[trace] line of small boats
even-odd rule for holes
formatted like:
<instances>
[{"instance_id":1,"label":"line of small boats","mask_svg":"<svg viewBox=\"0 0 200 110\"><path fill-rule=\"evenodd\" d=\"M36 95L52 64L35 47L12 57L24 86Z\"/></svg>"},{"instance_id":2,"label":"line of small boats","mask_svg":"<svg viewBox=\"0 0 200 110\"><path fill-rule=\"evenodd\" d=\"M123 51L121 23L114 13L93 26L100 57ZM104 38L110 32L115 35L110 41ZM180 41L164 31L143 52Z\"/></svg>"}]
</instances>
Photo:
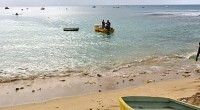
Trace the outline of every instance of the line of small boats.
<instances>
[{"instance_id":1,"label":"line of small boats","mask_svg":"<svg viewBox=\"0 0 200 110\"><path fill-rule=\"evenodd\" d=\"M95 24L94 26L94 30L97 32L108 33L112 33L116 30L115 29L111 27L110 29L102 28L102 26L98 24ZM79 31L79 28L63 28L63 31ZM43 8L42 6L41 10L45 10L44 6ZM16 13L14 14L17 16L20 14ZM9 9L9 7L5 7L5 9ZM96 6L93 6L93 8L96 8ZM28 8L27 7L27 9L28 9ZM22 11L23 11L23 10L22 9Z\"/></svg>"},{"instance_id":2,"label":"line of small boats","mask_svg":"<svg viewBox=\"0 0 200 110\"><path fill-rule=\"evenodd\" d=\"M98 32L107 33L112 33L116 30L115 29L111 27L110 29L102 28L102 26L98 24L95 24L94 27L94 31ZM63 31L79 31L79 28L63 28Z\"/></svg>"}]
</instances>

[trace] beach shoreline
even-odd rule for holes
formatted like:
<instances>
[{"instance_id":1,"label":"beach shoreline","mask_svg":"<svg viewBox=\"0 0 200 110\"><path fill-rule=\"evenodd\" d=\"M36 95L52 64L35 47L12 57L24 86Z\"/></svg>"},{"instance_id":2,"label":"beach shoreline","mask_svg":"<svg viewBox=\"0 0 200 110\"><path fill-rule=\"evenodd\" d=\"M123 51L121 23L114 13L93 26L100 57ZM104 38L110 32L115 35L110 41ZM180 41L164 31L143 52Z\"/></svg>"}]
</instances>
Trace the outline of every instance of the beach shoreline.
<instances>
[{"instance_id":1,"label":"beach shoreline","mask_svg":"<svg viewBox=\"0 0 200 110\"><path fill-rule=\"evenodd\" d=\"M81 74L83 73L78 74L61 76L46 76L25 80L18 80L9 82L1 83L0 86L2 89L0 92L0 100L0 105L2 110L8 108L30 105L34 104L39 105L53 100L66 99L71 99L83 96L89 96L92 94L103 94L109 92L115 91L119 91L130 88L139 88L147 85L150 83L154 84L168 82L170 83L175 81L184 80L190 78L194 80L198 79L200 76L200 70L197 63L193 61L187 60L186 62L190 63L184 66L182 62L173 69L171 69L171 62L149 62L146 64L142 64L146 69L142 70L136 72L135 70L139 70L141 67L141 65L139 67L134 65L126 65L122 67L116 68L112 70L112 74L108 73L101 73L90 75L92 74ZM173 96L172 98L182 98L186 96L181 97L177 97ZM139 92L146 92L143 90ZM117 100L116 98L112 100ZM194 89L196 88L191 88ZM135 94L138 95L140 94ZM153 96L156 94L152 95Z\"/></svg>"},{"instance_id":2,"label":"beach shoreline","mask_svg":"<svg viewBox=\"0 0 200 110\"><path fill-rule=\"evenodd\" d=\"M3 88L0 92L0 106L2 110L9 108L30 105L38 105L56 100L63 99L71 99L84 96L89 96L93 94L103 94L108 92L117 91L122 91L129 88L137 88L148 85L150 83L154 84L168 82L170 83L175 81L184 80L190 78L194 78L193 80L199 79L200 75L200 68L199 63L189 59L183 59L182 57L178 58L171 58L169 61L167 57L162 59L157 58L149 59L146 61L142 61L139 63L130 63L118 66L107 71L101 73L101 72L92 73L86 72L78 72L75 74L71 74L67 72L60 75L58 72L56 76L48 75L44 75L37 77L31 77L26 79L16 80L8 82L4 82L0 83L0 88ZM194 95L194 91L193 93L186 96L178 97L179 98L189 97L189 95ZM144 94L145 90L142 90L140 92ZM154 96L157 94L153 94L149 96ZM178 98L173 96L172 98ZM118 100L113 98L112 100ZM157 92L161 95L162 93ZM138 93L134 95L139 95Z\"/></svg>"}]
</instances>

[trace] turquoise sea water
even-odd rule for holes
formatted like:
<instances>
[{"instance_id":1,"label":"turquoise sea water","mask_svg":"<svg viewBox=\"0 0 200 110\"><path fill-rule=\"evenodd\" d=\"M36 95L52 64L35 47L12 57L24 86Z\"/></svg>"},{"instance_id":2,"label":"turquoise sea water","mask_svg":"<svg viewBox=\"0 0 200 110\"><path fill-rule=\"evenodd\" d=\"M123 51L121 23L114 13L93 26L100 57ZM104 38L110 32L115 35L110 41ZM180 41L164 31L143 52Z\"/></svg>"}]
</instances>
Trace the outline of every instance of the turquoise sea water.
<instances>
[{"instance_id":1,"label":"turquoise sea water","mask_svg":"<svg viewBox=\"0 0 200 110\"><path fill-rule=\"evenodd\" d=\"M4 6L0 8L0 65L0 77L12 77L21 76L26 77L32 75L39 75L53 72L54 73L67 72L92 71L104 71L114 67L135 61L139 61L150 58L167 56L168 57L179 55L186 56L197 51L200 34L200 6L191 5L175 6L119 6L119 9L114 6L97 6L96 8L92 8L92 6L73 6L51 7L45 7L45 10L40 10L41 7L12 7L8 10L4 10ZM103 19L111 21L111 26L115 28L115 32L111 34L106 34L94 32L93 25L96 24L100 24ZM66 27L78 27L81 29L77 32L66 32L62 29ZM19 15L15 17L15 13L19 13Z\"/></svg>"}]
</instances>

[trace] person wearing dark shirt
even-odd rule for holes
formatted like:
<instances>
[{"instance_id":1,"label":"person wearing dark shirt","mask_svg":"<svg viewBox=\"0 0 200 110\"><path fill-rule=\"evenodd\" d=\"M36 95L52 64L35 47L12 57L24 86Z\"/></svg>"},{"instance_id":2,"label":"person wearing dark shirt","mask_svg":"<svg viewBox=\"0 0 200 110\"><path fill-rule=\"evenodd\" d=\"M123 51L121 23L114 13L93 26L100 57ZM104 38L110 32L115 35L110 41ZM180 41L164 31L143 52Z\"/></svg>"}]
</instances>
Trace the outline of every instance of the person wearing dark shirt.
<instances>
[{"instance_id":1,"label":"person wearing dark shirt","mask_svg":"<svg viewBox=\"0 0 200 110\"><path fill-rule=\"evenodd\" d=\"M111 22L110 24L109 20L107 20L106 25L106 29L110 30Z\"/></svg>"},{"instance_id":2,"label":"person wearing dark shirt","mask_svg":"<svg viewBox=\"0 0 200 110\"><path fill-rule=\"evenodd\" d=\"M198 61L198 59L200 52L200 43L199 41L199 46L196 58L196 61Z\"/></svg>"},{"instance_id":3,"label":"person wearing dark shirt","mask_svg":"<svg viewBox=\"0 0 200 110\"><path fill-rule=\"evenodd\" d=\"M104 30L105 26L105 23L103 19L102 23L102 27Z\"/></svg>"}]
</instances>

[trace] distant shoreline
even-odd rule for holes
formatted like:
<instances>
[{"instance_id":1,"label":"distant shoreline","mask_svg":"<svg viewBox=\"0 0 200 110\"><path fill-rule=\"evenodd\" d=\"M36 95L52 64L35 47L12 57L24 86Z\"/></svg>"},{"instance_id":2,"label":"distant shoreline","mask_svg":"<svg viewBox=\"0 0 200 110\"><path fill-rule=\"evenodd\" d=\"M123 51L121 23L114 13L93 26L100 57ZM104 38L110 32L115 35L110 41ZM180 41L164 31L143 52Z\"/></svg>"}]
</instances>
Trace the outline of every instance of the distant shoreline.
<instances>
[{"instance_id":1,"label":"distant shoreline","mask_svg":"<svg viewBox=\"0 0 200 110\"><path fill-rule=\"evenodd\" d=\"M199 6L200 4L159 4L155 5L157 4L153 5L154 4L150 5L146 5L144 4L138 5L132 4L134 5L126 4L117 4L115 5L94 5L97 6ZM4 6L0 6L1 7L3 8L8 7L59 7L74 6L95 6L91 4L92 5L42 5L28 6L30 5L24 6L13 6L11 5L9 6L10 5L6 6L8 5Z\"/></svg>"}]
</instances>

